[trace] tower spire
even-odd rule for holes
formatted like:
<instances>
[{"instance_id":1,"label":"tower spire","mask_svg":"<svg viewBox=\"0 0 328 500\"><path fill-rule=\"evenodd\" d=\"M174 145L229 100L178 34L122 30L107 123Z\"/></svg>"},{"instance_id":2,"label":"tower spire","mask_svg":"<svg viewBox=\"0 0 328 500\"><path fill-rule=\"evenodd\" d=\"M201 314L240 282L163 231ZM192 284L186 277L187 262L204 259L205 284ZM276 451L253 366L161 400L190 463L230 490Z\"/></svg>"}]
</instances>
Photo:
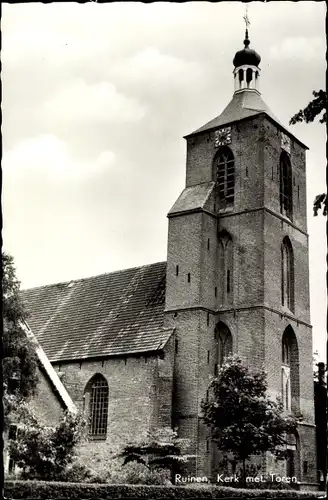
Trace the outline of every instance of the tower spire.
<instances>
[{"instance_id":1,"label":"tower spire","mask_svg":"<svg viewBox=\"0 0 328 500\"><path fill-rule=\"evenodd\" d=\"M245 13L243 17L246 27L245 31L244 48L236 53L233 60L234 68L234 88L235 92L248 90L255 91L259 93L258 82L260 72L259 65L261 58L254 50L249 48L250 43L248 29L251 24L248 15L248 4L245 7Z\"/></svg>"}]
</instances>

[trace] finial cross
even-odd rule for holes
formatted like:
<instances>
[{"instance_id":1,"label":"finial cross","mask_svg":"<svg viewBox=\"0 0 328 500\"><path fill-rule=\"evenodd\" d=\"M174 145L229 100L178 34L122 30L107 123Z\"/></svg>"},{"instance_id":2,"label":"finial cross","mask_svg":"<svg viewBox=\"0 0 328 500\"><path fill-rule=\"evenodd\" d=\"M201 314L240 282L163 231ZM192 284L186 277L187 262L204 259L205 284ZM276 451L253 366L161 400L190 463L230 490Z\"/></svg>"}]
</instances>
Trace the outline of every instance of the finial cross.
<instances>
[{"instance_id":1,"label":"finial cross","mask_svg":"<svg viewBox=\"0 0 328 500\"><path fill-rule=\"evenodd\" d=\"M243 17L244 20L246 25L246 28L247 30L250 25L251 24L248 17L248 4L246 4L245 9L245 15Z\"/></svg>"}]
</instances>

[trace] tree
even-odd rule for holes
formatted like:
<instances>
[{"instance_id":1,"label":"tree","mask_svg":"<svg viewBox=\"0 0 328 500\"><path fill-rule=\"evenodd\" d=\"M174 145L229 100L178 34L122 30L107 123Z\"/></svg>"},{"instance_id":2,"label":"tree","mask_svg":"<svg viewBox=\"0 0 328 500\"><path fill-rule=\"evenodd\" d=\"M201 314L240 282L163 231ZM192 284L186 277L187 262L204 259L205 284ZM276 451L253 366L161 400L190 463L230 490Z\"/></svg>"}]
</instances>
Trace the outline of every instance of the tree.
<instances>
[{"instance_id":1,"label":"tree","mask_svg":"<svg viewBox=\"0 0 328 500\"><path fill-rule=\"evenodd\" d=\"M9 442L9 452L16 465L21 469L23 478L49 480L59 480L64 478L67 467L72 464L75 458L75 450L83 435L86 423L82 415L73 413L66 411L63 415L62 419L56 427L48 427L43 425L32 412L26 403L17 408L17 414L20 417L17 437Z\"/></svg>"},{"instance_id":2,"label":"tree","mask_svg":"<svg viewBox=\"0 0 328 500\"><path fill-rule=\"evenodd\" d=\"M16 277L16 273L12 256L6 253L2 254L2 286L3 308L3 374L4 396L3 400L4 406L4 418L5 430L8 426L12 410L21 404L36 392L38 381L38 374L37 370L38 362L37 356L34 348L31 342L27 337L22 326L27 318L27 314L24 308L19 292L20 284Z\"/></svg>"},{"instance_id":3,"label":"tree","mask_svg":"<svg viewBox=\"0 0 328 500\"><path fill-rule=\"evenodd\" d=\"M322 117L319 120L320 123L327 123L327 93L322 90L318 91L313 91L312 93L314 97L304 109L302 109L291 118L289 123L293 125L299 122L303 122L308 123L312 122L323 113ZM323 209L323 215L327 217L327 204L328 202L326 193L323 193L316 196L313 206L314 216L317 216L319 210Z\"/></svg>"},{"instance_id":4,"label":"tree","mask_svg":"<svg viewBox=\"0 0 328 500\"><path fill-rule=\"evenodd\" d=\"M170 428L165 428L149 432L147 438L141 442L136 444L128 444L118 456L124 459L123 466L133 461L143 465L148 469L152 471L162 469L170 470L173 475L173 470L176 472L180 471L181 467L186 464L190 456L182 453L188 447L188 440L184 439L178 438L177 433Z\"/></svg>"},{"instance_id":5,"label":"tree","mask_svg":"<svg viewBox=\"0 0 328 500\"><path fill-rule=\"evenodd\" d=\"M325 91L321 90L317 91L313 91L312 93L314 97L304 109L302 109L291 118L289 124L293 125L299 122L303 122L303 121L307 123L312 122L323 112L323 114L319 121L321 123L326 123L327 119L326 113L327 105L327 95Z\"/></svg>"},{"instance_id":6,"label":"tree","mask_svg":"<svg viewBox=\"0 0 328 500\"><path fill-rule=\"evenodd\" d=\"M270 401L266 393L267 389L266 374L262 371L252 374L237 357L228 357L219 371L218 375L210 385L210 397L202 402L204 422L210 429L212 440L218 444L220 450L232 453L236 461L242 462L244 486L246 483L246 461L253 455L258 455L268 451L279 457L283 456L286 443L286 438L288 434L295 432L297 425L296 419L291 416L284 415L281 402Z\"/></svg>"}]
</instances>

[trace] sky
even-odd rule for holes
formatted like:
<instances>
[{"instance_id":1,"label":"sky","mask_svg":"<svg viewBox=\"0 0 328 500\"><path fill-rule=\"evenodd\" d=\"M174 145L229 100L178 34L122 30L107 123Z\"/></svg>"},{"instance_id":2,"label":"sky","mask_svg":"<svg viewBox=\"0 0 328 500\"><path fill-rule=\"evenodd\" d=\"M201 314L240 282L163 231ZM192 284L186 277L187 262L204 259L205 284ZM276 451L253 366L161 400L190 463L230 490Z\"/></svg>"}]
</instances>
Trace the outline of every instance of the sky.
<instances>
[{"instance_id":1,"label":"sky","mask_svg":"<svg viewBox=\"0 0 328 500\"><path fill-rule=\"evenodd\" d=\"M65 2L59 3L2 4L3 160L3 230L4 250L13 254L19 280L23 288L70 280L165 260L167 247L167 213L184 187L186 143L183 137L221 113L231 99L233 92L232 60L236 51L243 48L245 3L237 2L189 2L185 3L157 2L150 4L123 2L100 4L93 2L82 4ZM325 2L251 2L248 7L250 44L262 57L260 87L263 98L281 122L310 149L307 153L307 185L311 309L315 348L324 360L326 309L325 266L325 221L322 216L313 217L311 205L315 195L325 191L325 127L318 123L287 126L291 116L308 103L313 90L325 87Z\"/></svg>"}]
</instances>

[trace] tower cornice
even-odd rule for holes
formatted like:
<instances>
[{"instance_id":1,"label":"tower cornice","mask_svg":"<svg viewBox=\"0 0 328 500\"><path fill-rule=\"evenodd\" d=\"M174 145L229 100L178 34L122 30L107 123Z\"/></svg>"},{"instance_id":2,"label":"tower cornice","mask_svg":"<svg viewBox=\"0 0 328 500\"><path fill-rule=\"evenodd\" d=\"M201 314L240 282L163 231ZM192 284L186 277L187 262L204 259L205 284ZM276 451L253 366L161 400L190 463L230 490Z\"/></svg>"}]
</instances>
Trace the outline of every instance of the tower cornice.
<instances>
[{"instance_id":1,"label":"tower cornice","mask_svg":"<svg viewBox=\"0 0 328 500\"><path fill-rule=\"evenodd\" d=\"M289 136L293 140L306 150L309 150L309 147L307 146L294 135L267 111L257 111L257 113L255 109L246 108L249 112L249 116L241 117L228 120L220 119L222 117L223 119L223 113L206 124L202 127L191 133L182 137L187 140L193 137L198 136L205 132L209 133L214 131L219 128L224 127L249 120L262 115L266 117L270 122L277 126L278 129ZM235 92L234 96L239 95L244 91Z\"/></svg>"}]
</instances>

